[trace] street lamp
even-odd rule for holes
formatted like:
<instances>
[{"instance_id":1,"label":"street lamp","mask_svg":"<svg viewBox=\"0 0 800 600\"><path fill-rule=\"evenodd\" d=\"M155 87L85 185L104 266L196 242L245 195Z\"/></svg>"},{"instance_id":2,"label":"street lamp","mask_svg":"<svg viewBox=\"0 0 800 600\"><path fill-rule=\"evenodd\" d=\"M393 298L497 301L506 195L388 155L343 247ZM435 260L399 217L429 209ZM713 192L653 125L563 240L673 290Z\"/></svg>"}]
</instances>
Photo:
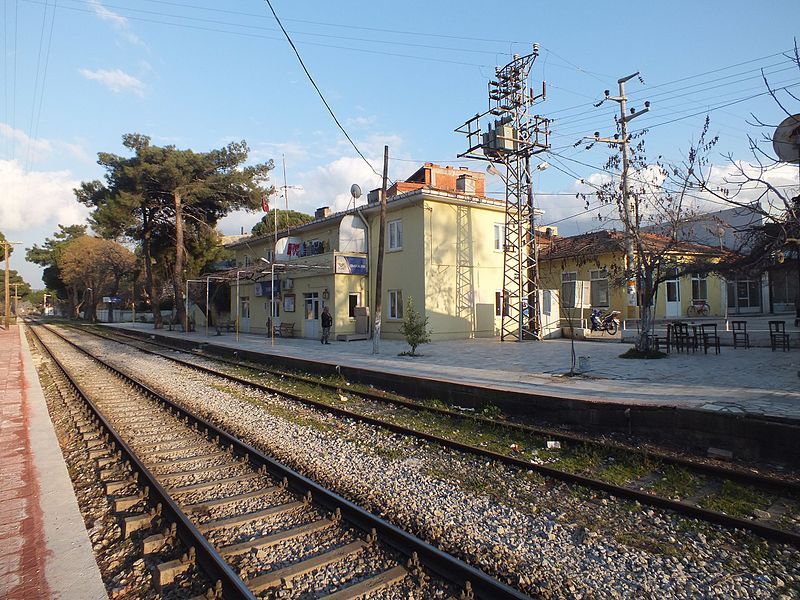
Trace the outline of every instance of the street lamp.
<instances>
[{"instance_id":1,"label":"street lamp","mask_svg":"<svg viewBox=\"0 0 800 600\"><path fill-rule=\"evenodd\" d=\"M274 274L275 263L268 261L265 257L260 257L259 260L265 263L270 264L271 268L271 295L269 313L270 332L271 340L271 344L273 347L275 343L274 334L274 325L273 321L274 317L274 283L275 279ZM238 309L238 303L237 306Z\"/></svg>"}]
</instances>

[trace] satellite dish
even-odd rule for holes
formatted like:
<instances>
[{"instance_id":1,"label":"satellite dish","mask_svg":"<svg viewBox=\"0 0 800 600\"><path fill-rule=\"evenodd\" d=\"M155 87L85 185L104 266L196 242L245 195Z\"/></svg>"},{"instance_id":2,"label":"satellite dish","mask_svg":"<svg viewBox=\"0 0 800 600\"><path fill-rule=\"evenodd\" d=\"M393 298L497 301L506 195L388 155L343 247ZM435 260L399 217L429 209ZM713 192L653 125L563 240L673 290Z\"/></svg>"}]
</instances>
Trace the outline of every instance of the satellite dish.
<instances>
[{"instance_id":1,"label":"satellite dish","mask_svg":"<svg viewBox=\"0 0 800 600\"><path fill-rule=\"evenodd\" d=\"M777 128L773 137L773 147L776 154L781 161L791 163L800 163L800 114L796 114L785 119Z\"/></svg>"},{"instance_id":2,"label":"satellite dish","mask_svg":"<svg viewBox=\"0 0 800 600\"><path fill-rule=\"evenodd\" d=\"M353 185L352 183L350 190L351 196L355 199L356 199L360 198L362 194L362 190L358 184L354 183Z\"/></svg>"}]
</instances>

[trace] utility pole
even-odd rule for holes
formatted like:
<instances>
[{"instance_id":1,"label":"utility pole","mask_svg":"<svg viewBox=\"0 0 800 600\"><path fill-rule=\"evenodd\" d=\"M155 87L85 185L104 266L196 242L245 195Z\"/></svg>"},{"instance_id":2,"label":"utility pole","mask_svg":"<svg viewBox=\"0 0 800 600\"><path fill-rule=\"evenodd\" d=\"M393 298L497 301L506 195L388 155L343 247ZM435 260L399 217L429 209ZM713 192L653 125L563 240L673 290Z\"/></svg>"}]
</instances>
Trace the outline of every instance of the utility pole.
<instances>
[{"instance_id":1,"label":"utility pole","mask_svg":"<svg viewBox=\"0 0 800 600\"><path fill-rule=\"evenodd\" d=\"M7 331L10 326L10 270L9 263L10 243L4 239L3 244L4 252L5 274L4 296L5 300L4 307L4 327Z\"/></svg>"},{"instance_id":2,"label":"utility pole","mask_svg":"<svg viewBox=\"0 0 800 600\"><path fill-rule=\"evenodd\" d=\"M488 171L499 175L504 179L506 208L503 247L503 271L501 340L512 339L518 342L541 337L538 313L538 271L531 169L530 157L549 149L549 120L533 113L534 102L544 100L546 88L543 81L540 95L528 86L530 70L539 53L539 44L533 44L532 53L522 56L514 54L512 61L503 67L496 67L494 80L489 82L489 110L473 117L455 131L467 136L468 150L457 156L489 161ZM489 117L484 130L481 123L484 117ZM503 173L495 166L502 166Z\"/></svg>"},{"instance_id":3,"label":"utility pole","mask_svg":"<svg viewBox=\"0 0 800 600\"><path fill-rule=\"evenodd\" d=\"M379 354L379 342L381 331L381 313L382 309L381 302L381 297L384 251L386 220L386 199L388 175L388 167L389 153L387 144L384 149L384 159L381 191L380 196L380 216L379 221L378 252L376 270L376 283L374 308L375 312L374 318L373 341L373 345L372 354Z\"/></svg>"},{"instance_id":4,"label":"utility pole","mask_svg":"<svg viewBox=\"0 0 800 600\"><path fill-rule=\"evenodd\" d=\"M594 106L598 107L608 99L617 102L620 107L620 134L615 134L613 138L601 138L599 132L595 132L594 137L588 139L620 147L622 156L621 186L622 202L622 215L626 253L626 276L628 284L629 305L635 305L636 295L641 288L639 279L640 275L634 250L633 237L638 232L640 221L638 201L632 203L628 182L629 160L629 146L630 138L627 127L628 122L649 111L650 101L644 103L645 108L637 112L633 107L628 115L627 106L627 98L625 94L625 83L631 79L640 75L638 71L618 80L619 91L618 96L610 96L610 90L604 90L604 99Z\"/></svg>"}]
</instances>

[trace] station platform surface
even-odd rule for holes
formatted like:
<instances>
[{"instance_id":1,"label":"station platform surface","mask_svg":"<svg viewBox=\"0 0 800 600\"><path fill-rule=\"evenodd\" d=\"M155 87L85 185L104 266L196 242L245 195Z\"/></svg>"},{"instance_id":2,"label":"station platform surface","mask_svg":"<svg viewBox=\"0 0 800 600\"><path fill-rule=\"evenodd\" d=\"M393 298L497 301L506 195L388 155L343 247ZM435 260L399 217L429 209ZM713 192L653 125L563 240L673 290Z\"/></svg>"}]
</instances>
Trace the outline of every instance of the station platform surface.
<instances>
[{"instance_id":1,"label":"station platform surface","mask_svg":"<svg viewBox=\"0 0 800 600\"><path fill-rule=\"evenodd\" d=\"M13 325L7 330L0 330L0 598L17 599L49 598L76 599L108 598L77 503L28 347L19 326Z\"/></svg>"},{"instance_id":2,"label":"station platform surface","mask_svg":"<svg viewBox=\"0 0 800 600\"><path fill-rule=\"evenodd\" d=\"M667 358L655 360L622 359L618 356L632 346L615 341L575 341L576 361L586 365L580 377L563 377L570 370L572 347L569 339L517 342L489 338L435 342L418 347L419 357L397 356L410 348L402 340L380 340L378 355L373 354L372 340L344 342L334 341L336 331L332 332L330 345L322 345L318 339L275 338L274 342L264 334L234 334L217 335L214 329L186 333L164 329L154 330L152 324L128 322L111 326L259 352L401 374L411 374L428 378L588 401L657 406L669 406L736 413L747 413L787 419L800 419L800 350L795 344L789 352L771 351L769 347L734 348L724 345L719 353L670 353Z\"/></svg>"}]
</instances>

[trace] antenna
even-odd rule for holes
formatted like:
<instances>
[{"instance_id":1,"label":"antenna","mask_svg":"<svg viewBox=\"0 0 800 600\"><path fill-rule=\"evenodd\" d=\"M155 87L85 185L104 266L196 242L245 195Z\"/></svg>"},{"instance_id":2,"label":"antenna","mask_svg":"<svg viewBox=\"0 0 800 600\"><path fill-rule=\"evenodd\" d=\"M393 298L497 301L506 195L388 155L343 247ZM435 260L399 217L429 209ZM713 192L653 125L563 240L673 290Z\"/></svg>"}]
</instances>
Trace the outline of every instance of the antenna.
<instances>
[{"instance_id":1,"label":"antenna","mask_svg":"<svg viewBox=\"0 0 800 600\"><path fill-rule=\"evenodd\" d=\"M800 163L800 114L795 114L787 118L777 127L773 136L773 148L780 161L790 163Z\"/></svg>"},{"instance_id":2,"label":"antenna","mask_svg":"<svg viewBox=\"0 0 800 600\"><path fill-rule=\"evenodd\" d=\"M351 185L350 192L352 199L353 208L355 209L356 205L356 201L361 197L362 193L360 186L356 183Z\"/></svg>"}]
</instances>

